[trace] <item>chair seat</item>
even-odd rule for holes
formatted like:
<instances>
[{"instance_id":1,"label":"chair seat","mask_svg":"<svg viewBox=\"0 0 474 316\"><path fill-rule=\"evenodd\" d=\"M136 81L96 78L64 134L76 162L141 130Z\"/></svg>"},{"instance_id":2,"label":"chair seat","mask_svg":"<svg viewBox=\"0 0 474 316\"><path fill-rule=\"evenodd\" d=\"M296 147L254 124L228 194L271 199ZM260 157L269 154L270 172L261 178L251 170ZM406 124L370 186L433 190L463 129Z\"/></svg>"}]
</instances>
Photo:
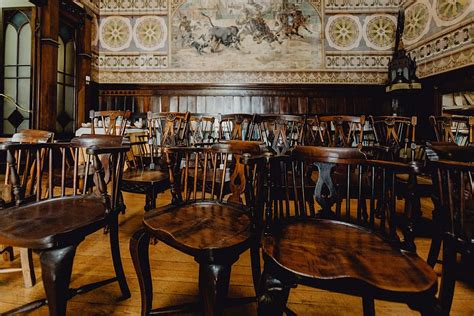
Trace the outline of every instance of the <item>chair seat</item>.
<instances>
[{"instance_id":1,"label":"chair seat","mask_svg":"<svg viewBox=\"0 0 474 316\"><path fill-rule=\"evenodd\" d=\"M430 176L422 175L418 175L417 177L417 181L418 185L432 186L432 181ZM409 174L398 174L397 173L396 178L398 181L406 182L405 183L409 181Z\"/></svg>"},{"instance_id":2,"label":"chair seat","mask_svg":"<svg viewBox=\"0 0 474 316\"><path fill-rule=\"evenodd\" d=\"M58 198L6 209L0 211L0 244L6 244L24 248L41 249L67 245L76 243L81 240L87 235L104 226L106 218L106 209L101 197L93 195L87 196L77 196Z\"/></svg>"},{"instance_id":3,"label":"chair seat","mask_svg":"<svg viewBox=\"0 0 474 316\"><path fill-rule=\"evenodd\" d=\"M318 281L341 279L341 282L347 281L349 286L354 286L354 281L359 285L368 286L375 290L380 290L403 294L420 293L434 290L437 285L437 276L430 266L415 254L399 251L374 233L359 227L341 222L326 220L310 220L312 221L290 223L272 236L265 237L263 241L263 251L280 266L302 277Z\"/></svg>"},{"instance_id":4,"label":"chair seat","mask_svg":"<svg viewBox=\"0 0 474 316\"><path fill-rule=\"evenodd\" d=\"M148 183L153 184L165 182L169 181L169 175L168 171L157 170L141 169L129 169L123 172L123 181L138 183Z\"/></svg>"},{"instance_id":5,"label":"chair seat","mask_svg":"<svg viewBox=\"0 0 474 316\"><path fill-rule=\"evenodd\" d=\"M169 206L153 210L145 214L144 223L146 227L154 236L163 241L190 255L197 256L205 252L211 251L215 254L221 250L225 251L229 250L236 251L236 254L246 249L251 236L251 218L248 212L242 205L230 203L221 203L210 201L203 201L176 206Z\"/></svg>"}]
</instances>

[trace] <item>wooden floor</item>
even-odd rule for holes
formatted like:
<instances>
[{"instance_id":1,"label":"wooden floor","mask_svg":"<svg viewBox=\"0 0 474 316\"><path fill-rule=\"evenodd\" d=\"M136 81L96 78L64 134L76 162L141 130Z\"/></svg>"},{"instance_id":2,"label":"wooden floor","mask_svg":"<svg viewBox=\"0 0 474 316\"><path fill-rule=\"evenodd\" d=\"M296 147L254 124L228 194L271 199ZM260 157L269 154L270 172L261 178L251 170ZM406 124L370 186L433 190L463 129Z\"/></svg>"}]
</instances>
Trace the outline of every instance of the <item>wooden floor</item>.
<instances>
[{"instance_id":1,"label":"wooden floor","mask_svg":"<svg viewBox=\"0 0 474 316\"><path fill-rule=\"evenodd\" d=\"M121 252L126 275L132 294L130 299L120 302L115 301L119 294L118 283L113 283L86 294L74 297L68 304L68 315L138 315L140 310L140 292L128 248L131 235L139 228L143 214L144 195L125 194L127 213L120 216L120 230ZM193 259L159 242L159 244L151 247L151 257L154 291L154 307L193 301L197 299L198 291L197 285L198 267ZM361 299L345 295L340 295L301 286L291 291L288 306L299 315L362 315ZM71 287L77 287L92 281L97 281L114 275L108 243L108 236L100 231L88 237L79 247L75 259ZM37 285L29 289L24 288L21 273L9 274L0 274L0 313L30 301L44 297L38 258L34 255L36 271L38 278ZM249 255L247 251L233 267L231 279L230 296L234 297L254 295L252 284ZM474 284L457 282L452 315L474 315ZM416 314L405 305L376 301L376 311L378 315L405 315ZM256 303L227 310L225 315L256 315ZM418 238L417 243L420 256L426 258L429 243L426 238ZM19 254L16 249L16 259L12 264L0 262L1 267L19 266L18 258ZM48 315L47 306L30 313L30 315ZM169 195L160 195L158 205L163 205L169 202ZM423 205L425 214L430 214L430 203L425 201Z\"/></svg>"}]
</instances>

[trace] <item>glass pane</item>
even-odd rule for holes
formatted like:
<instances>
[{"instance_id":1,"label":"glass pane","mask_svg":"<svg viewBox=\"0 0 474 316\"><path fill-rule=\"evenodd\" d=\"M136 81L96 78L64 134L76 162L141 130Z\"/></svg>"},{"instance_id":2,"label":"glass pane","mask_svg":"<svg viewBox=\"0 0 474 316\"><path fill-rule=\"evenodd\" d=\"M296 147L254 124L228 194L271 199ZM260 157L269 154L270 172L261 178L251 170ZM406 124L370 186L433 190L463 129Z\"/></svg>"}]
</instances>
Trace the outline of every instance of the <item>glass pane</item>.
<instances>
[{"instance_id":1,"label":"glass pane","mask_svg":"<svg viewBox=\"0 0 474 316\"><path fill-rule=\"evenodd\" d=\"M5 39L5 58L4 56L5 65L16 65L17 63L17 32L15 28L10 24L8 24L6 28Z\"/></svg>"},{"instance_id":2,"label":"glass pane","mask_svg":"<svg viewBox=\"0 0 474 316\"><path fill-rule=\"evenodd\" d=\"M30 79L19 79L18 82L19 91L18 92L18 104L23 108L29 110L30 108ZM27 114L25 113L21 113L25 115Z\"/></svg>"},{"instance_id":3,"label":"glass pane","mask_svg":"<svg viewBox=\"0 0 474 316\"><path fill-rule=\"evenodd\" d=\"M30 128L29 127L29 120L24 120L20 125L17 130L18 131L22 130ZM25 115L26 115L26 113L22 113Z\"/></svg>"},{"instance_id":4,"label":"glass pane","mask_svg":"<svg viewBox=\"0 0 474 316\"><path fill-rule=\"evenodd\" d=\"M75 95L74 90L76 90L72 87L66 87L65 96L65 109L67 113L71 115L71 119L73 118L72 115L73 112L74 114Z\"/></svg>"},{"instance_id":5,"label":"glass pane","mask_svg":"<svg viewBox=\"0 0 474 316\"><path fill-rule=\"evenodd\" d=\"M5 77L16 77L17 75L17 67L15 66L6 66L5 68L4 66L5 72Z\"/></svg>"},{"instance_id":6,"label":"glass pane","mask_svg":"<svg viewBox=\"0 0 474 316\"><path fill-rule=\"evenodd\" d=\"M14 128L8 120L4 120L3 123L4 123L3 132L5 134L13 134L15 133L15 129Z\"/></svg>"},{"instance_id":7,"label":"glass pane","mask_svg":"<svg viewBox=\"0 0 474 316\"><path fill-rule=\"evenodd\" d=\"M68 42L66 45L66 69L65 73L73 75L75 72L75 53L74 42Z\"/></svg>"},{"instance_id":8,"label":"glass pane","mask_svg":"<svg viewBox=\"0 0 474 316\"><path fill-rule=\"evenodd\" d=\"M24 13L20 12L18 12L12 17L10 21L16 28L18 31L21 27L21 26L28 22L28 18L27 17Z\"/></svg>"},{"instance_id":9,"label":"glass pane","mask_svg":"<svg viewBox=\"0 0 474 316\"><path fill-rule=\"evenodd\" d=\"M74 85L74 79L76 79L72 76L66 75L65 78L66 81L65 81L67 85L75 86Z\"/></svg>"},{"instance_id":10,"label":"glass pane","mask_svg":"<svg viewBox=\"0 0 474 316\"><path fill-rule=\"evenodd\" d=\"M23 27L20 32L19 39L19 64L22 65L30 65L31 63L31 43L32 39L31 32L31 28L29 24Z\"/></svg>"},{"instance_id":11,"label":"glass pane","mask_svg":"<svg viewBox=\"0 0 474 316\"><path fill-rule=\"evenodd\" d=\"M20 66L18 76L21 77L26 77L30 78L31 76L31 67L29 66Z\"/></svg>"},{"instance_id":12,"label":"glass pane","mask_svg":"<svg viewBox=\"0 0 474 316\"><path fill-rule=\"evenodd\" d=\"M61 38L60 36L58 39L59 43L58 52L58 71L64 72L64 43Z\"/></svg>"},{"instance_id":13,"label":"glass pane","mask_svg":"<svg viewBox=\"0 0 474 316\"><path fill-rule=\"evenodd\" d=\"M9 96L16 100L17 95L16 92L16 80L14 79L4 79L4 93Z\"/></svg>"},{"instance_id":14,"label":"glass pane","mask_svg":"<svg viewBox=\"0 0 474 316\"><path fill-rule=\"evenodd\" d=\"M58 73L57 76L57 82L60 83L64 83L64 74L60 73Z\"/></svg>"},{"instance_id":15,"label":"glass pane","mask_svg":"<svg viewBox=\"0 0 474 316\"><path fill-rule=\"evenodd\" d=\"M57 86L57 114L61 113L62 111L63 104L64 100L64 96L63 85L59 84Z\"/></svg>"}]
</instances>

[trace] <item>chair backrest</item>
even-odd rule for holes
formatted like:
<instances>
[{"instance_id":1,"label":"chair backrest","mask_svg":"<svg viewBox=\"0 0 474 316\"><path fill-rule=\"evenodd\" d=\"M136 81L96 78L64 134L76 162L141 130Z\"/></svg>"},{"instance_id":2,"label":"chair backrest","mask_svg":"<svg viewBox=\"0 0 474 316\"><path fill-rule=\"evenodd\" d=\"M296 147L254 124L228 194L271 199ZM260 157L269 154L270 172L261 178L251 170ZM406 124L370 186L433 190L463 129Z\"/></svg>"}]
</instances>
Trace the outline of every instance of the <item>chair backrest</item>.
<instances>
[{"instance_id":1,"label":"chair backrest","mask_svg":"<svg viewBox=\"0 0 474 316\"><path fill-rule=\"evenodd\" d=\"M214 131L215 118L216 117L210 114L206 114L192 113L190 116L189 128L188 143L191 145L206 143L213 143L217 138Z\"/></svg>"},{"instance_id":2,"label":"chair backrest","mask_svg":"<svg viewBox=\"0 0 474 316\"><path fill-rule=\"evenodd\" d=\"M364 127L365 123L365 115L358 116L340 115L332 115L330 116L318 116L320 137L324 146L331 147L355 147L361 145L363 140Z\"/></svg>"},{"instance_id":3,"label":"chair backrest","mask_svg":"<svg viewBox=\"0 0 474 316\"><path fill-rule=\"evenodd\" d=\"M96 134L97 132L96 127L102 127L105 135L114 135L123 136L131 115L131 111L98 111L90 110L91 128L91 134Z\"/></svg>"},{"instance_id":4,"label":"chair backrest","mask_svg":"<svg viewBox=\"0 0 474 316\"><path fill-rule=\"evenodd\" d=\"M458 145L463 146L467 146L474 143L474 116L430 116L429 120L434 130L437 142L452 142Z\"/></svg>"},{"instance_id":5,"label":"chair backrest","mask_svg":"<svg viewBox=\"0 0 474 316\"><path fill-rule=\"evenodd\" d=\"M36 160L31 158L28 154L23 152L21 149L15 152L15 159L21 163L17 163L17 174L18 172L20 181L19 185L21 190L25 195L28 198L35 194L33 185L35 173L34 174ZM39 143L51 143L54 139L54 133L52 132L40 130L26 129L14 134L9 141L16 143L34 144ZM8 203L13 201L13 189L10 183L10 167L7 161L6 166L4 184L2 195L2 199ZM44 155L44 151L42 151L42 155Z\"/></svg>"},{"instance_id":6,"label":"chair backrest","mask_svg":"<svg viewBox=\"0 0 474 316\"><path fill-rule=\"evenodd\" d=\"M403 150L407 156L410 149L415 149L410 147L415 146L417 118L416 116L409 117L395 116L369 116L369 121L373 130L376 142L379 145L389 147L394 153Z\"/></svg>"},{"instance_id":7,"label":"chair backrest","mask_svg":"<svg viewBox=\"0 0 474 316\"><path fill-rule=\"evenodd\" d=\"M219 127L219 140L249 140L249 134L253 116L252 114L244 114L241 113L237 114L223 114L220 116Z\"/></svg>"},{"instance_id":8,"label":"chair backrest","mask_svg":"<svg viewBox=\"0 0 474 316\"><path fill-rule=\"evenodd\" d=\"M354 148L343 148L304 146L297 146L291 153L290 157L280 156L271 157L269 165L270 175L267 196L267 203L265 208L266 228L269 233L273 224L297 218L302 219L313 217L338 220L362 226L375 231L394 241L399 241L396 228L395 213L396 194L395 189L395 174L399 172L407 172L408 166L404 164L375 160L368 160L361 150ZM412 237L407 234L408 241Z\"/></svg>"},{"instance_id":9,"label":"chair backrest","mask_svg":"<svg viewBox=\"0 0 474 316\"><path fill-rule=\"evenodd\" d=\"M433 201L443 230L459 241L473 245L474 241L474 147L465 147L457 146L441 145L439 146L431 146L427 149L430 167L431 167L434 192L433 197Z\"/></svg>"},{"instance_id":10,"label":"chair backrest","mask_svg":"<svg viewBox=\"0 0 474 316\"><path fill-rule=\"evenodd\" d=\"M148 112L147 117L147 123L149 130L149 134L153 141L154 146L158 147L167 146L187 145L187 137L189 128L190 112L160 112L158 113Z\"/></svg>"},{"instance_id":11,"label":"chair backrest","mask_svg":"<svg viewBox=\"0 0 474 316\"><path fill-rule=\"evenodd\" d=\"M230 141L231 142L213 144L209 147L169 147L164 149L170 175L170 187L174 204L192 201L205 200L211 200L219 202L225 201L254 206L255 200L263 172L262 158L252 160L252 156L260 154L260 148L258 142Z\"/></svg>"},{"instance_id":12,"label":"chair backrest","mask_svg":"<svg viewBox=\"0 0 474 316\"><path fill-rule=\"evenodd\" d=\"M272 148L275 153L279 154L284 154L289 150L302 143L305 120L303 116L291 115L264 115L254 114L250 132L251 140L264 142L268 148Z\"/></svg>"},{"instance_id":13,"label":"chair backrest","mask_svg":"<svg viewBox=\"0 0 474 316\"><path fill-rule=\"evenodd\" d=\"M7 158L10 168L10 180L12 184L15 204L19 205L25 202L25 193L21 187L21 173L17 172L19 161L15 158L18 151L22 151L26 160L35 161L35 168L25 166L34 173L33 183L36 201L47 199L89 194L88 181L85 181L83 187L79 187L80 177L89 174L92 169L94 173L93 180L97 193L101 195L107 211L115 211L119 192L119 186L122 176L124 164L124 155L129 149L129 145L123 142L122 136L98 135L84 135L75 138L69 143L42 143L34 144L4 143L0 145L0 150L7 150ZM68 178L66 162L66 155L72 149L75 155L72 180ZM80 150L86 148L86 159L81 166L78 158ZM111 191L110 196L107 191L108 182L110 182ZM59 178L59 186L55 187L55 178ZM67 188L70 181L74 182L71 188Z\"/></svg>"},{"instance_id":14,"label":"chair backrest","mask_svg":"<svg viewBox=\"0 0 474 316\"><path fill-rule=\"evenodd\" d=\"M305 122L303 130L302 142L301 145L310 146L321 146L324 144L322 139L321 138L322 134L320 132L319 122L318 118L315 114L314 116L308 116L305 118Z\"/></svg>"}]
</instances>

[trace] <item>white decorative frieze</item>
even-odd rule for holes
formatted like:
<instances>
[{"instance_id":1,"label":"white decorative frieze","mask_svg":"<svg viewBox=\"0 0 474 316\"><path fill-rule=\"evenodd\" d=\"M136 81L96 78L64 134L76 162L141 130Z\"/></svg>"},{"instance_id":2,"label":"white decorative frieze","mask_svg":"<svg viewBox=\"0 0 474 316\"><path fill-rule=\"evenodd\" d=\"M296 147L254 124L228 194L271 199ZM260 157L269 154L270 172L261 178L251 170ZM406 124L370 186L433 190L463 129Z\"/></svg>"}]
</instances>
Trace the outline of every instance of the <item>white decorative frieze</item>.
<instances>
[{"instance_id":1,"label":"white decorative frieze","mask_svg":"<svg viewBox=\"0 0 474 316\"><path fill-rule=\"evenodd\" d=\"M255 84L264 83L287 84L310 84L314 83L329 84L339 83L340 84L384 84L387 80L387 76L386 72L351 71L328 71L308 72L286 71L282 72L262 71L185 71L181 72L169 71L140 72L134 71L107 71L105 72L99 71L99 79L101 83L157 83L161 82L166 83L196 83L219 84Z\"/></svg>"},{"instance_id":2,"label":"white decorative frieze","mask_svg":"<svg viewBox=\"0 0 474 316\"><path fill-rule=\"evenodd\" d=\"M364 55L326 55L325 60L325 64L326 68L335 69L381 69L386 70L388 66L388 62L390 61L391 55L374 55L370 56Z\"/></svg>"},{"instance_id":3,"label":"white decorative frieze","mask_svg":"<svg viewBox=\"0 0 474 316\"><path fill-rule=\"evenodd\" d=\"M129 55L104 55L100 54L98 58L98 65L100 69L108 71L113 70L140 70L144 71L158 69L164 69L168 68L168 56L156 55L151 54Z\"/></svg>"},{"instance_id":4,"label":"white decorative frieze","mask_svg":"<svg viewBox=\"0 0 474 316\"><path fill-rule=\"evenodd\" d=\"M100 0L100 9L101 15L116 14L119 12L129 14L148 14L155 13L162 14L168 12L168 0Z\"/></svg>"}]
</instances>

